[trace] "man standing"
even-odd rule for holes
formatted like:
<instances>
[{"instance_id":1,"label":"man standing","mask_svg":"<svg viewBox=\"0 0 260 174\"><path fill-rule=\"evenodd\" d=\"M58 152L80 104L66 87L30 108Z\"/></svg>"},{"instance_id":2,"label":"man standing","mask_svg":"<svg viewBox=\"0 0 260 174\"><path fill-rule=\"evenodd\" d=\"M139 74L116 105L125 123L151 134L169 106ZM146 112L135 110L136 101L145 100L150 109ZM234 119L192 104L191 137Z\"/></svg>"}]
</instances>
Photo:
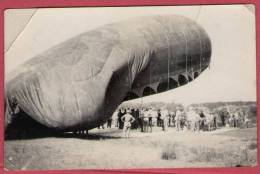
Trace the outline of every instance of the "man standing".
<instances>
[{"instance_id":1,"label":"man standing","mask_svg":"<svg viewBox=\"0 0 260 174\"><path fill-rule=\"evenodd\" d=\"M177 130L178 132L181 128L181 121L182 113L180 109L180 107L175 108L177 109L176 112L175 121Z\"/></svg>"},{"instance_id":2,"label":"man standing","mask_svg":"<svg viewBox=\"0 0 260 174\"><path fill-rule=\"evenodd\" d=\"M151 122L149 121L150 115L150 111L147 107L144 112L144 117L143 122L144 120L143 124L144 122L144 132L148 132L149 131L148 128L150 127L149 123Z\"/></svg>"},{"instance_id":3,"label":"man standing","mask_svg":"<svg viewBox=\"0 0 260 174\"><path fill-rule=\"evenodd\" d=\"M139 111L136 107L132 112L131 114L135 119L135 120L132 125L133 130L134 129L137 129L139 125L139 121L138 123L139 117Z\"/></svg>"},{"instance_id":4,"label":"man standing","mask_svg":"<svg viewBox=\"0 0 260 174\"><path fill-rule=\"evenodd\" d=\"M225 113L222 111L220 111L220 116L223 128L224 126L225 128Z\"/></svg>"},{"instance_id":5,"label":"man standing","mask_svg":"<svg viewBox=\"0 0 260 174\"><path fill-rule=\"evenodd\" d=\"M170 112L171 119L171 123L173 123L173 127L176 127L175 118L175 112Z\"/></svg>"},{"instance_id":6,"label":"man standing","mask_svg":"<svg viewBox=\"0 0 260 174\"><path fill-rule=\"evenodd\" d=\"M213 125L215 127L216 126L216 122L215 117L212 111L210 113L206 115L206 123L208 127L208 131L212 131L213 129Z\"/></svg>"},{"instance_id":7,"label":"man standing","mask_svg":"<svg viewBox=\"0 0 260 174\"><path fill-rule=\"evenodd\" d=\"M205 124L205 123L207 120L206 115L205 115L203 110L202 109L199 113L200 119L199 125L199 129L204 130Z\"/></svg>"},{"instance_id":8,"label":"man standing","mask_svg":"<svg viewBox=\"0 0 260 174\"><path fill-rule=\"evenodd\" d=\"M249 116L247 112L243 111L244 121L246 128L249 128L249 123L250 121Z\"/></svg>"},{"instance_id":9,"label":"man standing","mask_svg":"<svg viewBox=\"0 0 260 174\"><path fill-rule=\"evenodd\" d=\"M240 116L238 109L234 114L234 125L236 126L233 126L237 128L240 127L239 122L240 119L239 116L240 118L239 114Z\"/></svg>"},{"instance_id":10,"label":"man standing","mask_svg":"<svg viewBox=\"0 0 260 174\"><path fill-rule=\"evenodd\" d=\"M152 118L153 119L154 108L149 108L148 112L147 113L148 117L147 115L148 119L148 126L149 130L147 130L151 133L152 132L153 122Z\"/></svg>"},{"instance_id":11,"label":"man standing","mask_svg":"<svg viewBox=\"0 0 260 174\"><path fill-rule=\"evenodd\" d=\"M118 117L119 129L123 129L123 123L121 119L124 114L121 108L120 110L119 108Z\"/></svg>"},{"instance_id":12,"label":"man standing","mask_svg":"<svg viewBox=\"0 0 260 174\"><path fill-rule=\"evenodd\" d=\"M108 119L107 124L107 128L111 128L112 122L112 117Z\"/></svg>"},{"instance_id":13,"label":"man standing","mask_svg":"<svg viewBox=\"0 0 260 174\"><path fill-rule=\"evenodd\" d=\"M161 110L158 110L157 113L157 127L161 127Z\"/></svg>"},{"instance_id":14,"label":"man standing","mask_svg":"<svg viewBox=\"0 0 260 174\"><path fill-rule=\"evenodd\" d=\"M119 111L115 111L112 116L111 119L112 117L112 121L111 126L114 125L114 127L118 127L119 126L118 123L119 123L118 116Z\"/></svg>"},{"instance_id":15,"label":"man standing","mask_svg":"<svg viewBox=\"0 0 260 174\"><path fill-rule=\"evenodd\" d=\"M199 132L200 123L200 119L201 119L199 114L198 113L197 109L191 106L189 109L188 116L191 123L191 129L194 133L195 131Z\"/></svg>"},{"instance_id":16,"label":"man standing","mask_svg":"<svg viewBox=\"0 0 260 174\"><path fill-rule=\"evenodd\" d=\"M130 135L131 125L135 120L135 119L130 113L132 112L129 110L128 109L126 114L122 116L121 120L124 124L123 130L125 138L129 138Z\"/></svg>"},{"instance_id":17,"label":"man standing","mask_svg":"<svg viewBox=\"0 0 260 174\"><path fill-rule=\"evenodd\" d=\"M164 109L161 111L162 126L162 130L165 131L166 131L167 127L167 124L169 121L168 122L169 118L169 114L168 110Z\"/></svg>"},{"instance_id":18,"label":"man standing","mask_svg":"<svg viewBox=\"0 0 260 174\"><path fill-rule=\"evenodd\" d=\"M139 120L139 125L141 129L141 132L144 132L144 108L141 108L140 113L138 120Z\"/></svg>"}]
</instances>

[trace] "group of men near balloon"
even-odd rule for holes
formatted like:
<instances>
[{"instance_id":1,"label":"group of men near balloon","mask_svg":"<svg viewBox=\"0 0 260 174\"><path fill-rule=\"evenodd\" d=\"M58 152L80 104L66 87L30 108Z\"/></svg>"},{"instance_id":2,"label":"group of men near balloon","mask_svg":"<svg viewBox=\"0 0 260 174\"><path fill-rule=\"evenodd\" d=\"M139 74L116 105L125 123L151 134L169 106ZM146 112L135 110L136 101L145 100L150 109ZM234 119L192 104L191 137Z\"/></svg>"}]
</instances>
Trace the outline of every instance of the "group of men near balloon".
<instances>
[{"instance_id":1,"label":"group of men near balloon","mask_svg":"<svg viewBox=\"0 0 260 174\"><path fill-rule=\"evenodd\" d=\"M214 112L196 107L190 106L186 111L181 107L177 107L175 112L168 111L166 108L156 109L152 107L144 108L121 108L115 112L113 116L108 122L106 127L111 127L112 121L116 128L123 129L124 135L127 139L129 136L130 130L140 128L140 132L152 132L154 126L161 127L162 131L166 131L168 127L176 127L176 131L189 130L196 132L202 130L206 130L211 131L220 127L249 127L249 123L250 121L247 112L240 110L239 109L233 112Z\"/></svg>"}]
</instances>

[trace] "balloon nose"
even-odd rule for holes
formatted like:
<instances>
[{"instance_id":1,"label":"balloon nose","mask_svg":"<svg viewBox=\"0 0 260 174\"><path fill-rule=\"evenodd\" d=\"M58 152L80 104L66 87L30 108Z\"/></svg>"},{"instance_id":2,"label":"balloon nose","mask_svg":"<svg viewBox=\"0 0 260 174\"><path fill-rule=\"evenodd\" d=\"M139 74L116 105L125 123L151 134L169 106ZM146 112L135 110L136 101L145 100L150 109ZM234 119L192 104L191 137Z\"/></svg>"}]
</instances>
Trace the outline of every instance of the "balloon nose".
<instances>
[{"instance_id":1,"label":"balloon nose","mask_svg":"<svg viewBox=\"0 0 260 174\"><path fill-rule=\"evenodd\" d=\"M201 65L202 63L202 70L203 70L210 66L211 58L212 48L211 43L211 39L210 41L209 37L206 38L204 42L205 42L204 46L202 48L205 50L202 56Z\"/></svg>"}]
</instances>

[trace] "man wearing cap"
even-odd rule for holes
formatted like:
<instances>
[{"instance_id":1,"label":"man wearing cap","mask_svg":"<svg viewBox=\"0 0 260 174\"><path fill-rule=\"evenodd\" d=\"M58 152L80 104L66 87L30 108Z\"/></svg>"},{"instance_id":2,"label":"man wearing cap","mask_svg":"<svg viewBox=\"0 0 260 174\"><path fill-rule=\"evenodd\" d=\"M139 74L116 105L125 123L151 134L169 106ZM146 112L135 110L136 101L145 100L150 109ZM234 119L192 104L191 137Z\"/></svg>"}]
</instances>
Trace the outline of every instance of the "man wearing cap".
<instances>
[{"instance_id":1,"label":"man wearing cap","mask_svg":"<svg viewBox=\"0 0 260 174\"><path fill-rule=\"evenodd\" d=\"M125 138L129 138L130 135L131 125L135 120L135 119L130 113L132 112L129 110L126 111L128 112L124 115L123 116L121 119L122 122L124 122L123 133L124 131Z\"/></svg>"}]
</instances>

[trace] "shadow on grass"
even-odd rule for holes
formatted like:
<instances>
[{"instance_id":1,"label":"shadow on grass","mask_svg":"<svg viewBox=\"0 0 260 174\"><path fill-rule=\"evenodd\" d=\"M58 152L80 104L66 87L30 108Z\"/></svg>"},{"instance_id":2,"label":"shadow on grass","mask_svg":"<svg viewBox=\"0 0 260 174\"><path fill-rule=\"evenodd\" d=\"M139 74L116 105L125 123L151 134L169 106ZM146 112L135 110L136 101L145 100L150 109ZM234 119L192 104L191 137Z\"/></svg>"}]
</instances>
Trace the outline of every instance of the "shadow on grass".
<instances>
[{"instance_id":1,"label":"shadow on grass","mask_svg":"<svg viewBox=\"0 0 260 174\"><path fill-rule=\"evenodd\" d=\"M105 135L99 134L79 134L67 133L52 131L48 131L35 134L37 133L24 132L21 134L13 134L15 133L9 134L5 134L5 140L27 140L32 139L49 138L72 138L90 140L97 140L114 139L120 139L123 137L117 137Z\"/></svg>"},{"instance_id":2,"label":"shadow on grass","mask_svg":"<svg viewBox=\"0 0 260 174\"><path fill-rule=\"evenodd\" d=\"M97 134L82 134L66 132L58 131L60 130L51 129L37 122L30 117L25 114L24 114L20 117L18 117L11 121L13 122L7 126L5 130L5 140L18 140L35 139L52 137L59 138L74 138L90 140L94 140L113 139L118 139L122 137L115 137L101 134L108 134L104 132L100 132Z\"/></svg>"}]
</instances>

